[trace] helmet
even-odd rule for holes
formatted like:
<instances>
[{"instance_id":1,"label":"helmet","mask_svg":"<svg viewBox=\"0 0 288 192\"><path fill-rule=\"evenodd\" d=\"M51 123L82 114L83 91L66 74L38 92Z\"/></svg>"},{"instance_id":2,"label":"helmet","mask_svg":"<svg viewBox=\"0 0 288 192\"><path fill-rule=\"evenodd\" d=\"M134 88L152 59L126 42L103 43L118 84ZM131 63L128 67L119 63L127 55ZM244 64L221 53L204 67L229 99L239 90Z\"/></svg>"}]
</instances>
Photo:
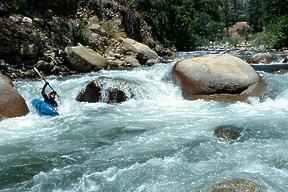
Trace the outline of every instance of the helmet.
<instances>
[{"instance_id":1,"label":"helmet","mask_svg":"<svg viewBox=\"0 0 288 192\"><path fill-rule=\"evenodd\" d=\"M48 94L50 95L53 94L57 95L57 92L56 91L52 91Z\"/></svg>"}]
</instances>

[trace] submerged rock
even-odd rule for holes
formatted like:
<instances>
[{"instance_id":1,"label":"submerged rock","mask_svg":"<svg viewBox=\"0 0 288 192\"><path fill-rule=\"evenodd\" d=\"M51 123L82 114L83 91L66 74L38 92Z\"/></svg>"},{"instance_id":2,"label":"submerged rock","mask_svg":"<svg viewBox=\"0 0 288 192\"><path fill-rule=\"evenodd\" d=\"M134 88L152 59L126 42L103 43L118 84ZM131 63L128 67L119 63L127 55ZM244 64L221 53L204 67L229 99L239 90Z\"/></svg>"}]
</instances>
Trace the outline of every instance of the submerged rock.
<instances>
[{"instance_id":1,"label":"submerged rock","mask_svg":"<svg viewBox=\"0 0 288 192\"><path fill-rule=\"evenodd\" d=\"M240 138L241 136L241 130L240 132L239 128L233 126L229 126L225 125L227 126L222 126L216 127L214 131L214 135L218 138L226 140L236 140Z\"/></svg>"},{"instance_id":2,"label":"submerged rock","mask_svg":"<svg viewBox=\"0 0 288 192\"><path fill-rule=\"evenodd\" d=\"M246 99L250 96L262 96L266 86L265 82L261 78L252 67L243 60L227 54L213 55L208 55L196 58L188 59L177 62L173 67L172 72L175 80L181 87L184 98L189 99L199 99L237 101L242 101Z\"/></svg>"},{"instance_id":3,"label":"submerged rock","mask_svg":"<svg viewBox=\"0 0 288 192\"><path fill-rule=\"evenodd\" d=\"M285 57L283 61L283 63L288 63L288 55L286 56Z\"/></svg>"},{"instance_id":4,"label":"submerged rock","mask_svg":"<svg viewBox=\"0 0 288 192\"><path fill-rule=\"evenodd\" d=\"M265 63L267 64L272 63L273 60L271 54L267 53L257 53L247 60L248 63Z\"/></svg>"},{"instance_id":5,"label":"submerged rock","mask_svg":"<svg viewBox=\"0 0 288 192\"><path fill-rule=\"evenodd\" d=\"M100 85L95 81L90 81L86 86L85 90L81 91L76 98L77 101L82 102L89 102L93 103L94 102L98 102L100 101L101 93L101 85Z\"/></svg>"},{"instance_id":6,"label":"submerged rock","mask_svg":"<svg viewBox=\"0 0 288 192\"><path fill-rule=\"evenodd\" d=\"M81 91L76 98L77 101L82 102L88 102L92 103L97 102L116 103L120 103L126 101L135 96L130 86L132 82L129 82L128 80L120 78L101 77L97 79L89 82L84 90Z\"/></svg>"},{"instance_id":7,"label":"submerged rock","mask_svg":"<svg viewBox=\"0 0 288 192\"><path fill-rule=\"evenodd\" d=\"M249 180L245 179L231 179L233 180L228 180L218 184L217 185L213 187L212 192L239 192L237 191L246 192L263 192L263 191L260 186L253 182Z\"/></svg>"},{"instance_id":8,"label":"submerged rock","mask_svg":"<svg viewBox=\"0 0 288 192\"><path fill-rule=\"evenodd\" d=\"M5 118L17 117L26 115L29 111L28 107L23 97L19 94L17 90L12 87L9 81L1 75L0 76L0 119Z\"/></svg>"},{"instance_id":9,"label":"submerged rock","mask_svg":"<svg viewBox=\"0 0 288 192\"><path fill-rule=\"evenodd\" d=\"M104 57L97 53L92 50L93 49L86 48L80 45L80 46L71 47L67 47L65 50L67 54L68 60L70 64L70 67L78 71L82 72L86 72L97 71L107 67L108 66L108 62L107 61Z\"/></svg>"}]
</instances>

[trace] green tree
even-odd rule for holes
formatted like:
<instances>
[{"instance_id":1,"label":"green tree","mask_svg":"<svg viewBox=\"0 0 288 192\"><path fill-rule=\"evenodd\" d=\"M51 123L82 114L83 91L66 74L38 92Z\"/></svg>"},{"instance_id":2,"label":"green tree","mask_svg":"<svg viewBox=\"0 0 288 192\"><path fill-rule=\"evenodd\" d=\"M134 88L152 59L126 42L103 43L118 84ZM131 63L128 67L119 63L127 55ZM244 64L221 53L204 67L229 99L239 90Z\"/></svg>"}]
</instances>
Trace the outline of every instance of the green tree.
<instances>
[{"instance_id":1,"label":"green tree","mask_svg":"<svg viewBox=\"0 0 288 192\"><path fill-rule=\"evenodd\" d=\"M250 0L248 6L248 19L249 23L252 28L254 32L255 33L263 31L264 23L264 5L263 0Z\"/></svg>"},{"instance_id":2,"label":"green tree","mask_svg":"<svg viewBox=\"0 0 288 192\"><path fill-rule=\"evenodd\" d=\"M223 34L223 26L221 23L221 15L219 14L220 4L222 0L210 1L212 0L131 0L132 5L145 17L147 21L152 27L154 33L163 40L172 42L178 49L185 50L189 50L194 49L198 46L202 45L211 40L218 38Z\"/></svg>"},{"instance_id":3,"label":"green tree","mask_svg":"<svg viewBox=\"0 0 288 192\"><path fill-rule=\"evenodd\" d=\"M288 14L288 4L287 0L262 0L264 1L265 11L265 20L268 21L272 18L280 16L287 16Z\"/></svg>"},{"instance_id":4,"label":"green tree","mask_svg":"<svg viewBox=\"0 0 288 192\"><path fill-rule=\"evenodd\" d=\"M288 47L288 16L282 16L278 17L275 17L267 24L266 28L266 32L268 39L268 43L275 48Z\"/></svg>"}]
</instances>

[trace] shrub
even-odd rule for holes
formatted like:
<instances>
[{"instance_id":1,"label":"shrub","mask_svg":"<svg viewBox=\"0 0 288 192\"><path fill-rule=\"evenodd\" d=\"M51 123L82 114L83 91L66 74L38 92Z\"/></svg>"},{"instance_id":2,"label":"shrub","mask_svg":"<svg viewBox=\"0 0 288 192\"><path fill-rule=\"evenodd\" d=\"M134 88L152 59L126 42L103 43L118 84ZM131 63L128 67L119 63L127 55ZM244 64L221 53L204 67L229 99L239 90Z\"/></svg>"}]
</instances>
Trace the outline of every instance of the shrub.
<instances>
[{"instance_id":1,"label":"shrub","mask_svg":"<svg viewBox=\"0 0 288 192\"><path fill-rule=\"evenodd\" d=\"M25 1L26 0L12 0L12 7L17 11L18 10L24 5Z\"/></svg>"},{"instance_id":2,"label":"shrub","mask_svg":"<svg viewBox=\"0 0 288 192\"><path fill-rule=\"evenodd\" d=\"M267 35L263 32L261 33L254 34L251 38L250 44L253 46L259 47L259 46L263 45L267 45L268 39Z\"/></svg>"},{"instance_id":3,"label":"shrub","mask_svg":"<svg viewBox=\"0 0 288 192\"><path fill-rule=\"evenodd\" d=\"M83 23L85 22L80 21L80 22L76 24L72 24L71 27L71 33L72 41L73 45L77 45L79 43L85 46L86 45L88 45L90 40L88 35L86 31L86 24Z\"/></svg>"},{"instance_id":4,"label":"shrub","mask_svg":"<svg viewBox=\"0 0 288 192\"><path fill-rule=\"evenodd\" d=\"M112 38L116 37L117 32L118 30L116 29L118 29L116 25L112 22L110 21L106 21L102 23L102 27L105 29L107 37Z\"/></svg>"},{"instance_id":5,"label":"shrub","mask_svg":"<svg viewBox=\"0 0 288 192\"><path fill-rule=\"evenodd\" d=\"M237 47L237 46L239 43L239 39L237 38L233 38L235 37L228 39L229 44L233 46L233 47Z\"/></svg>"},{"instance_id":6,"label":"shrub","mask_svg":"<svg viewBox=\"0 0 288 192\"><path fill-rule=\"evenodd\" d=\"M266 27L266 32L268 39L268 44L275 48L287 47L288 45L288 16L282 16L280 17L276 17L270 21Z\"/></svg>"}]
</instances>

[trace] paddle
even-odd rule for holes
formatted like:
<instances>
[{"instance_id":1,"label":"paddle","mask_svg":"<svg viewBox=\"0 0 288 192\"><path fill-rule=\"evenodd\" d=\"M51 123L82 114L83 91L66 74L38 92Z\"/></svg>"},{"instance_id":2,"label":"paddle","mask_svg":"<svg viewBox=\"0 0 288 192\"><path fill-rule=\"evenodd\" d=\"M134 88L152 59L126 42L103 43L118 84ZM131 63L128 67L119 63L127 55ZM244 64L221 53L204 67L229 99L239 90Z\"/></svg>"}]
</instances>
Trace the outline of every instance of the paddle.
<instances>
[{"instance_id":1,"label":"paddle","mask_svg":"<svg viewBox=\"0 0 288 192\"><path fill-rule=\"evenodd\" d=\"M41 74L36 67L33 68L34 70L41 78L45 83L48 83L48 85L51 89L51 90L56 92L53 88L48 82ZM58 93L57 95L59 96Z\"/></svg>"}]
</instances>

